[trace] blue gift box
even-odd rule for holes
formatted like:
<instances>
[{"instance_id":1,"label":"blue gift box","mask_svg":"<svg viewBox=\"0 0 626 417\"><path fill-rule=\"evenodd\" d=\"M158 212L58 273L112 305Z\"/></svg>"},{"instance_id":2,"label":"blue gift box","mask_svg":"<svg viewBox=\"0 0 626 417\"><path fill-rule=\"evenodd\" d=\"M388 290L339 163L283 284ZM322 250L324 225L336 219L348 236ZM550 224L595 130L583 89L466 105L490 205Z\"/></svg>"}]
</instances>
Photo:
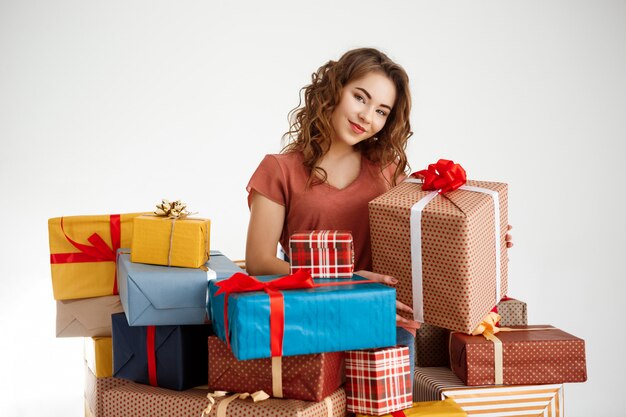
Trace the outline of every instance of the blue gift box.
<instances>
[{"instance_id":1,"label":"blue gift box","mask_svg":"<svg viewBox=\"0 0 626 417\"><path fill-rule=\"evenodd\" d=\"M229 259L218 251L210 251L210 260L204 265L208 268L208 272L201 269L162 266L130 262L129 249L119 249L117 263L117 274L120 299L130 326L158 325L176 325L201 324L206 322L207 290L207 281L213 279L220 279L227 278L242 270Z\"/></svg>"},{"instance_id":2,"label":"blue gift box","mask_svg":"<svg viewBox=\"0 0 626 417\"><path fill-rule=\"evenodd\" d=\"M284 331L282 356L286 356L393 346L396 342L396 289L377 283L355 284L328 286L306 289L282 290L284 302ZM244 360L270 357L270 304L268 294L261 291L230 294L228 300L228 330L232 352L238 360ZM215 295L219 288L214 280L209 285L209 306L214 332L221 340L226 341L224 321L224 294ZM314 279L316 284L362 281L365 279L356 275L351 279ZM280 276L255 277L260 281L268 282Z\"/></svg>"},{"instance_id":3,"label":"blue gift box","mask_svg":"<svg viewBox=\"0 0 626 417\"><path fill-rule=\"evenodd\" d=\"M163 326L129 326L124 313L112 314L113 377L129 379L136 382L146 384L150 383L148 359L148 343L147 339L148 327L154 327L154 348L156 385L160 387L177 390L183 390L208 383L208 337L211 333L211 325Z\"/></svg>"}]
</instances>

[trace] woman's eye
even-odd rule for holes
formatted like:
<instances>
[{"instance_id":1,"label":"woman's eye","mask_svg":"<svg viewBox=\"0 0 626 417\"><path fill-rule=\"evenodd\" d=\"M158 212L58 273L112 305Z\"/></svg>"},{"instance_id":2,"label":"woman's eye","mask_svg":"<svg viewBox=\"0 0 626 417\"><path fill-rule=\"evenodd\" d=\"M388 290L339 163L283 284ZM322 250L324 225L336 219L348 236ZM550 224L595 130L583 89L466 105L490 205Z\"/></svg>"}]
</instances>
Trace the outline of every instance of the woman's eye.
<instances>
[{"instance_id":1,"label":"woman's eye","mask_svg":"<svg viewBox=\"0 0 626 417\"><path fill-rule=\"evenodd\" d=\"M364 102L364 98L360 95L359 94L355 94L354 96L357 101L359 101Z\"/></svg>"},{"instance_id":2,"label":"woman's eye","mask_svg":"<svg viewBox=\"0 0 626 417\"><path fill-rule=\"evenodd\" d=\"M377 110L377 113L384 117L385 116L387 116L387 113L385 111L381 110Z\"/></svg>"}]
</instances>

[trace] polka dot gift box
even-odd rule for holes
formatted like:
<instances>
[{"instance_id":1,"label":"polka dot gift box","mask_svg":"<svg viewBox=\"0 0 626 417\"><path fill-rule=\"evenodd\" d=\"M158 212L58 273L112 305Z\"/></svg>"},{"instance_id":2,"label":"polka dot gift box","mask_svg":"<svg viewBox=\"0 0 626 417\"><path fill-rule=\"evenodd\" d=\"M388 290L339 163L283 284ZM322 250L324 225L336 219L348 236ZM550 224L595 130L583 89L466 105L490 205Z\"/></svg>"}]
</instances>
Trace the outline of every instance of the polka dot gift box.
<instances>
[{"instance_id":1,"label":"polka dot gift box","mask_svg":"<svg viewBox=\"0 0 626 417\"><path fill-rule=\"evenodd\" d=\"M488 330L482 335L471 336L460 333L450 333L450 355L451 369L468 386L485 385L551 384L586 381L585 341L554 327L543 325L503 327L495 334Z\"/></svg>"},{"instance_id":2,"label":"polka dot gift box","mask_svg":"<svg viewBox=\"0 0 626 417\"><path fill-rule=\"evenodd\" d=\"M410 178L369 203L370 229L374 272L390 275L400 280L396 286L398 300L412 307L414 311L414 320L469 334L507 292L507 258L505 237L507 230L507 185L503 183L478 181L468 181L457 189L439 184L437 179L432 181ZM451 161L440 161L435 169L445 181L446 172L459 171ZM462 181L450 174L455 186L465 182L464 171Z\"/></svg>"},{"instance_id":3,"label":"polka dot gift box","mask_svg":"<svg viewBox=\"0 0 626 417\"><path fill-rule=\"evenodd\" d=\"M208 341L209 360L208 383L209 389L232 392L255 392L261 390L276 398L296 399L308 401L321 401L339 388L344 383L344 352L331 352L316 354L269 358L238 361L224 342L215 336L209 336Z\"/></svg>"},{"instance_id":4,"label":"polka dot gift box","mask_svg":"<svg viewBox=\"0 0 626 417\"><path fill-rule=\"evenodd\" d=\"M238 399L229 394L215 398L215 405L206 397L209 392L206 387L198 387L182 391L177 391L140 384L118 378L96 378L86 367L85 402L85 417L157 416L178 417L323 417L346 417L346 393L341 387L319 402L269 398L263 401L254 402L250 399Z\"/></svg>"}]
</instances>

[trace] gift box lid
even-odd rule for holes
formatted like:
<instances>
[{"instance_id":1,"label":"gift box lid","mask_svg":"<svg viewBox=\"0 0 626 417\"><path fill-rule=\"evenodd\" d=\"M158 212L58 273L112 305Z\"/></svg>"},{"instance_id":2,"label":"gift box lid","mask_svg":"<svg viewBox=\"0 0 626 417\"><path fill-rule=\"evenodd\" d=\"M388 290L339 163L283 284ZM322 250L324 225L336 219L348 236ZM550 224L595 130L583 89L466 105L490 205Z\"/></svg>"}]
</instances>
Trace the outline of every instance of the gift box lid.
<instances>
[{"instance_id":1,"label":"gift box lid","mask_svg":"<svg viewBox=\"0 0 626 417\"><path fill-rule=\"evenodd\" d=\"M301 231L293 233L290 238L290 246L294 245L299 246L316 249L326 249L337 245L338 244L347 244L352 245L353 241L352 233L350 231L340 230L311 230L309 231Z\"/></svg>"}]
</instances>

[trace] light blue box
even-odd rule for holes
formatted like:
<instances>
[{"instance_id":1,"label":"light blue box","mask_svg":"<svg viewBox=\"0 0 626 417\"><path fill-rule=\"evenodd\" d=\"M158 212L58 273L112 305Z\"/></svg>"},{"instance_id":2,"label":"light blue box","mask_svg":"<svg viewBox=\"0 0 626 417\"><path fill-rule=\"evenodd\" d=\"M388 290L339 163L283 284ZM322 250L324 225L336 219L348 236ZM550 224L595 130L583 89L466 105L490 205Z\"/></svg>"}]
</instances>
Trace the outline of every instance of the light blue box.
<instances>
[{"instance_id":1,"label":"light blue box","mask_svg":"<svg viewBox=\"0 0 626 417\"><path fill-rule=\"evenodd\" d=\"M162 266L138 263L134 263L130 261L129 249L119 249L117 263L117 276L120 299L130 326L203 324L207 322L207 297L208 281L215 279L225 279L237 272L244 272L229 259L218 251L210 251L210 260L204 265L209 269L208 272L198 268L187 268Z\"/></svg>"}]
</instances>

